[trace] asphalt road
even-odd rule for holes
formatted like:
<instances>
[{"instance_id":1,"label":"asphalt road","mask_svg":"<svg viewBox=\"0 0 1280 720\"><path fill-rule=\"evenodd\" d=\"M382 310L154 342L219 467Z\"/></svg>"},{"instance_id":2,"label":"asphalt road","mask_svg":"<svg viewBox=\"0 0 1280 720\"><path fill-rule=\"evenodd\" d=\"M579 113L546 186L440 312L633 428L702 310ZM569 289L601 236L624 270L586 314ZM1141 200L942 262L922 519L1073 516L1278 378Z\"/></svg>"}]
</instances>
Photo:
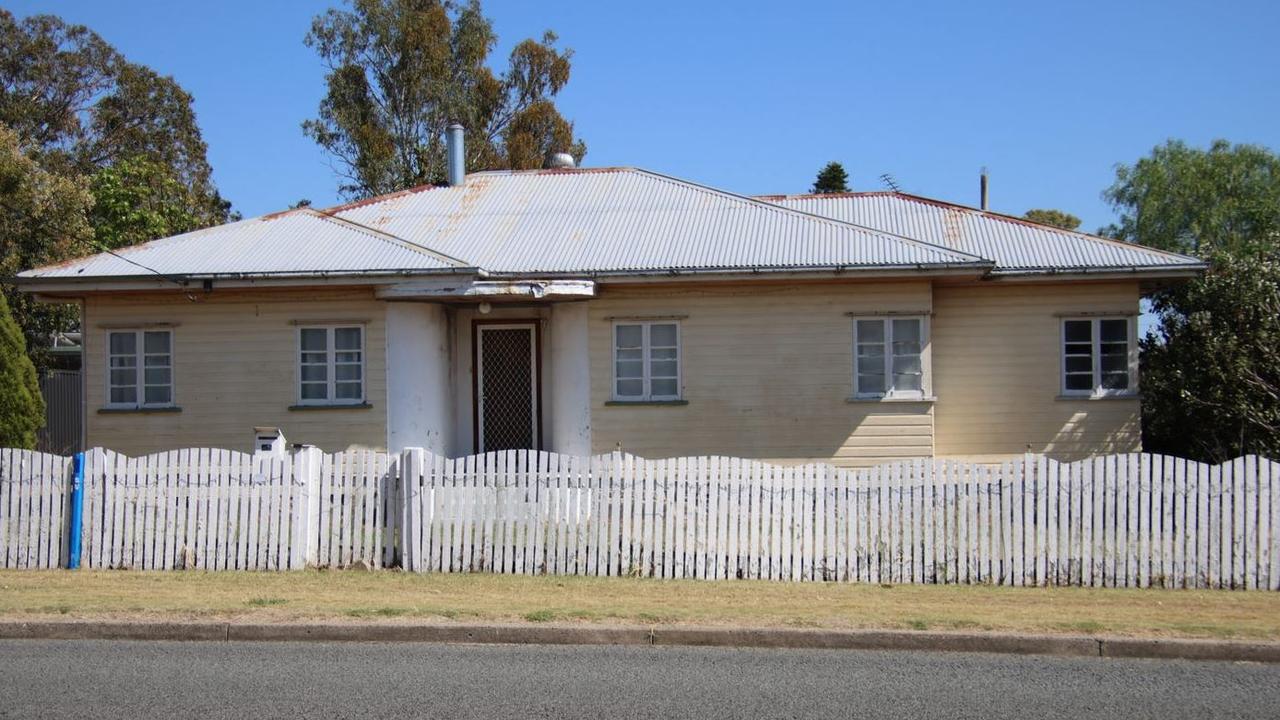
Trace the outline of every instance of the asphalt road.
<instances>
[{"instance_id":1,"label":"asphalt road","mask_svg":"<svg viewBox=\"0 0 1280 720\"><path fill-rule=\"evenodd\" d=\"M1033 657L978 654L647 647L482 646L413 644L205 643L77 641L0 641L0 718L296 718L668 718L862 717L884 719L932 717L1235 718L1280 716L1280 665Z\"/></svg>"}]
</instances>

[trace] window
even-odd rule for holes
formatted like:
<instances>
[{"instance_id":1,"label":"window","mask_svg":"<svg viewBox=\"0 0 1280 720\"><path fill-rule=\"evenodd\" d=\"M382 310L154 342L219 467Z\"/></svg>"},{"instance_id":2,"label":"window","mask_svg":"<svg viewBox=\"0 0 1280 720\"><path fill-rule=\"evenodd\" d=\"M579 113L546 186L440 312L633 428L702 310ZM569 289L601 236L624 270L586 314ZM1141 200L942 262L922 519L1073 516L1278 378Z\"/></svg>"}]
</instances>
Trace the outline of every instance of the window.
<instances>
[{"instance_id":1,"label":"window","mask_svg":"<svg viewBox=\"0 0 1280 720\"><path fill-rule=\"evenodd\" d=\"M887 317L883 318L858 318L854 320L854 353L855 359L854 380L855 398L894 397L923 398L924 391L922 355L925 339L925 325L923 317Z\"/></svg>"},{"instance_id":2,"label":"window","mask_svg":"<svg viewBox=\"0 0 1280 720\"><path fill-rule=\"evenodd\" d=\"M108 407L125 408L170 407L173 403L172 336L171 330L113 330L108 332Z\"/></svg>"},{"instance_id":3,"label":"window","mask_svg":"<svg viewBox=\"0 0 1280 720\"><path fill-rule=\"evenodd\" d=\"M680 399L679 348L679 323L667 322L622 322L614 324L614 398L623 401L649 401L676 400Z\"/></svg>"},{"instance_id":4,"label":"window","mask_svg":"<svg viewBox=\"0 0 1280 720\"><path fill-rule=\"evenodd\" d=\"M1135 354L1131 318L1095 318L1067 319L1062 322L1063 381L1062 389L1063 395L1098 396L1132 394L1135 388L1133 373Z\"/></svg>"},{"instance_id":5,"label":"window","mask_svg":"<svg viewBox=\"0 0 1280 720\"><path fill-rule=\"evenodd\" d=\"M304 405L341 404L361 404L364 400L364 375L363 326L328 326L324 327L303 327L299 329L299 403Z\"/></svg>"}]
</instances>

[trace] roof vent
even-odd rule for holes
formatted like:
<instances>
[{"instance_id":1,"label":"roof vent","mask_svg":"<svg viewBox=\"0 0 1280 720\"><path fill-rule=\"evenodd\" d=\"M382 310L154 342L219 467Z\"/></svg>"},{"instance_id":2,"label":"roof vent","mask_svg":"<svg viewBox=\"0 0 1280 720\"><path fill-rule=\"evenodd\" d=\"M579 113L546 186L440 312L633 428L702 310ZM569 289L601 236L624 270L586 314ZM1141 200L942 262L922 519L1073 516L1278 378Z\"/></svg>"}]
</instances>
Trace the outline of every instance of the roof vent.
<instances>
[{"instance_id":1,"label":"roof vent","mask_svg":"<svg viewBox=\"0 0 1280 720\"><path fill-rule=\"evenodd\" d=\"M560 152L552 155L548 163L548 167L553 168L573 168L577 165L572 155L568 153Z\"/></svg>"}]
</instances>

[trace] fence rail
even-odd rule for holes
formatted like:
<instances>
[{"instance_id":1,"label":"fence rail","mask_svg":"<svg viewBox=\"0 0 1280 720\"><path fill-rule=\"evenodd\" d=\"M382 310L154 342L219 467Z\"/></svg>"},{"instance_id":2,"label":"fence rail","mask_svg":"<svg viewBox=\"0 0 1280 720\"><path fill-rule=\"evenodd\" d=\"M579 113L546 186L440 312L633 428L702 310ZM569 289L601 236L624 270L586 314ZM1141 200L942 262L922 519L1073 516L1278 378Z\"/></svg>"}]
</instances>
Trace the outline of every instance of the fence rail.
<instances>
[{"instance_id":1,"label":"fence rail","mask_svg":"<svg viewBox=\"0 0 1280 720\"><path fill-rule=\"evenodd\" d=\"M82 534L84 566L150 569L279 570L316 566L400 567L419 572L479 572L816 581L1137 587L1203 587L1280 590L1280 464L1250 455L1217 466L1150 454L1115 455L1065 463L1032 454L997 466L923 458L854 470L821 465L779 466L735 458L705 457L648 460L618 453L584 458L532 451L506 451L450 460L412 449L396 455L366 451L326 454L310 447L286 457L255 456L223 450L191 449L130 458L97 448L86 454ZM66 457L3 449L0 454L0 559L5 567L64 567L71 465Z\"/></svg>"}]
</instances>

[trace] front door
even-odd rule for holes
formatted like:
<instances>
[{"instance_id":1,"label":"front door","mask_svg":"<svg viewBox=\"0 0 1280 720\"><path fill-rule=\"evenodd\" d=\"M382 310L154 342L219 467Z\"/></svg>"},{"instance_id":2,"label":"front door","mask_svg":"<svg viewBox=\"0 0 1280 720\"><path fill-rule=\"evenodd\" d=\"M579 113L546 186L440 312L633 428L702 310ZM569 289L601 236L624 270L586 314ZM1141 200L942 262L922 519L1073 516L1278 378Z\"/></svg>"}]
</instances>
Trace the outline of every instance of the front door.
<instances>
[{"instance_id":1,"label":"front door","mask_svg":"<svg viewBox=\"0 0 1280 720\"><path fill-rule=\"evenodd\" d=\"M475 407L476 413L476 445L478 452L512 449L538 449L540 445L538 339L537 324L528 322L476 323L474 348L476 369Z\"/></svg>"}]
</instances>

